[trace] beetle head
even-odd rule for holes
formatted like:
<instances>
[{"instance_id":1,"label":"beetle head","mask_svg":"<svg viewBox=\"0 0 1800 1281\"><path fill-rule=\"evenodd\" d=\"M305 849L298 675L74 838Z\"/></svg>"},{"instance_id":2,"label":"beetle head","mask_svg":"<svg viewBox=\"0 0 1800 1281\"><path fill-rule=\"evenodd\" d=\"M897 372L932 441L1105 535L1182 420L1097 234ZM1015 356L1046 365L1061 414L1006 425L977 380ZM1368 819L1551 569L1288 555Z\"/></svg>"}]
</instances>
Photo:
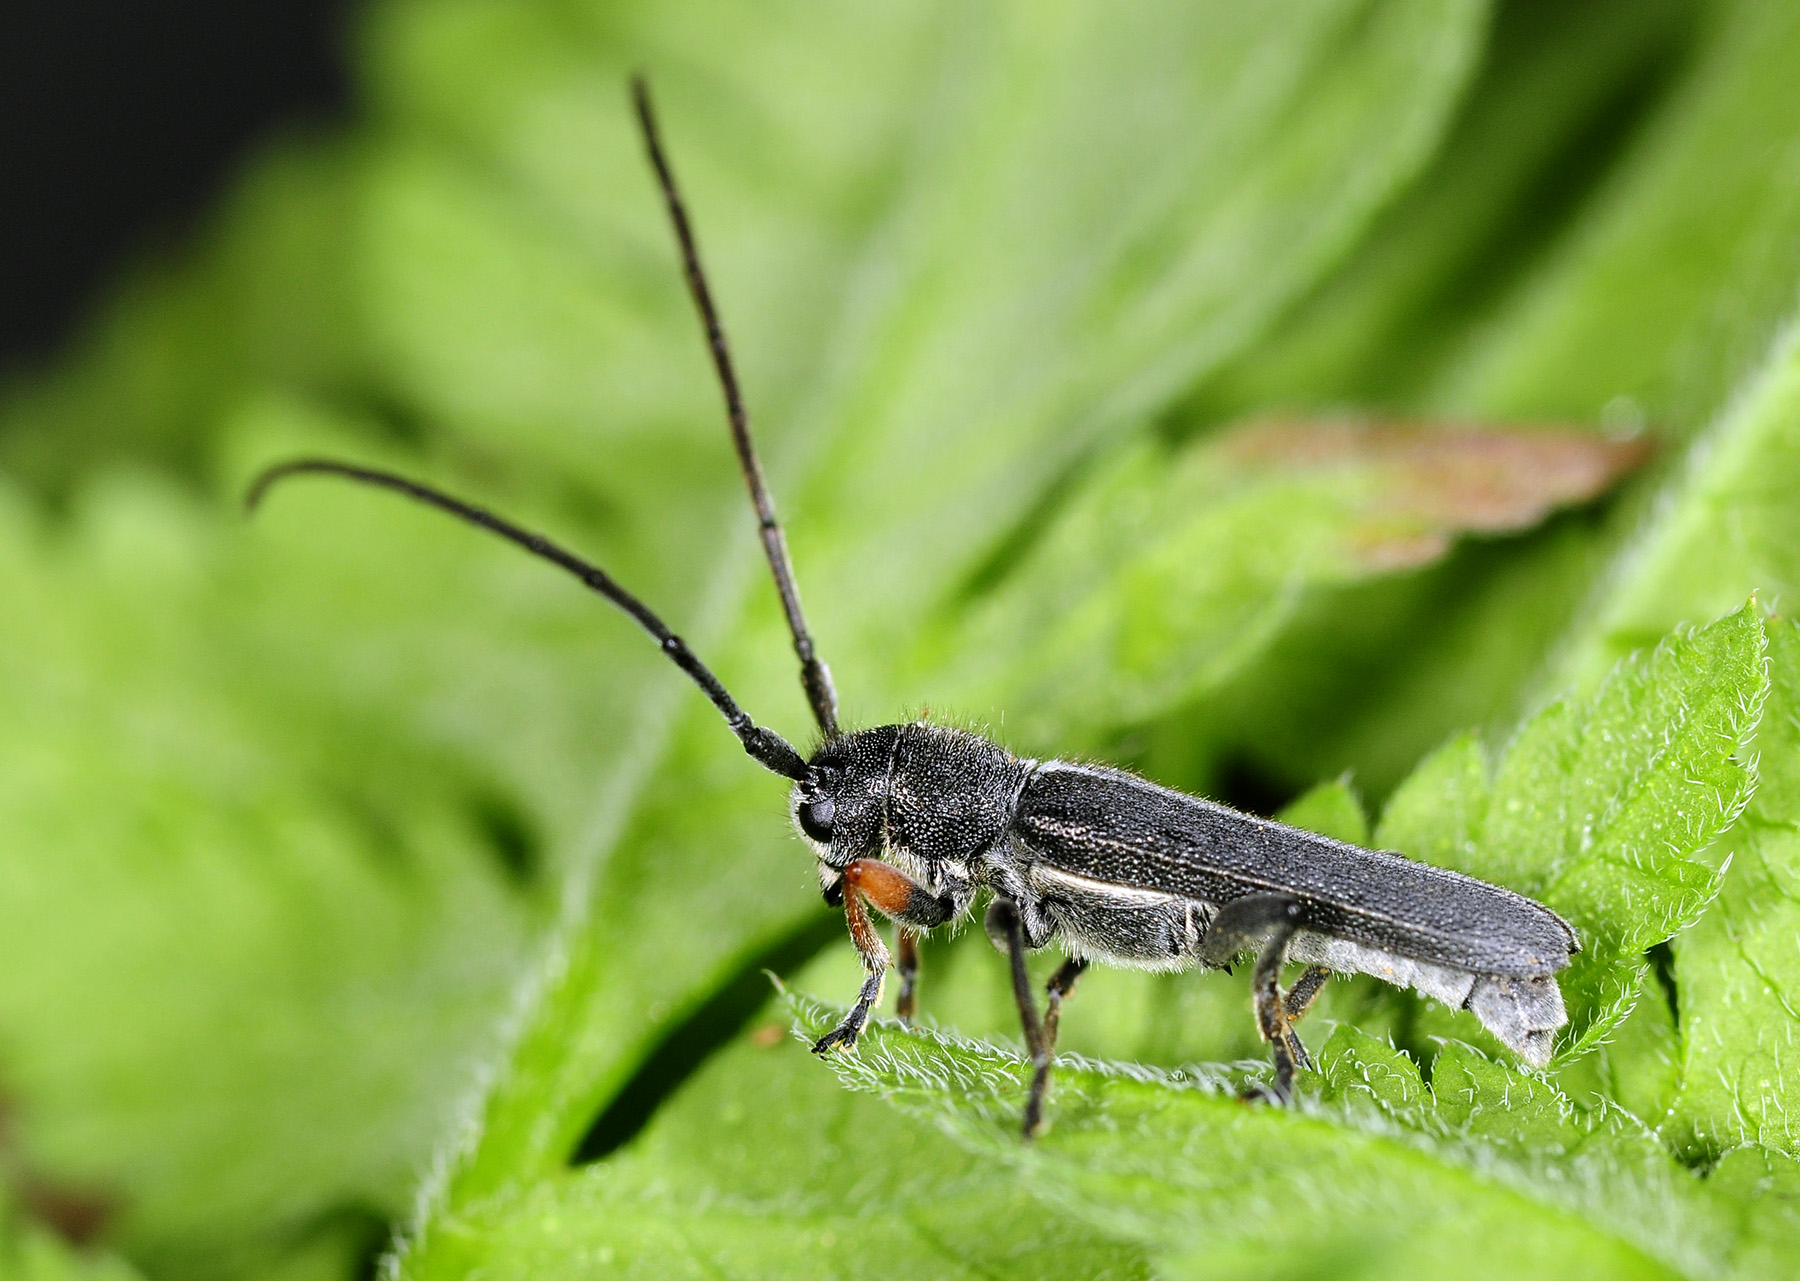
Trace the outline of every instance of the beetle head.
<instances>
[{"instance_id":1,"label":"beetle head","mask_svg":"<svg viewBox=\"0 0 1800 1281\"><path fill-rule=\"evenodd\" d=\"M837 736L820 748L808 762L809 775L795 784L789 799L795 827L826 866L841 869L857 858L878 856L887 848L886 805L888 778L900 726L884 726Z\"/></svg>"},{"instance_id":2,"label":"beetle head","mask_svg":"<svg viewBox=\"0 0 1800 1281\"><path fill-rule=\"evenodd\" d=\"M936 862L962 863L1001 840L1027 767L994 744L975 735L935 725L905 724L878 727L836 737L809 760L809 776L795 785L790 799L796 827L828 868L841 869L859 857L898 857L920 870Z\"/></svg>"}]
</instances>

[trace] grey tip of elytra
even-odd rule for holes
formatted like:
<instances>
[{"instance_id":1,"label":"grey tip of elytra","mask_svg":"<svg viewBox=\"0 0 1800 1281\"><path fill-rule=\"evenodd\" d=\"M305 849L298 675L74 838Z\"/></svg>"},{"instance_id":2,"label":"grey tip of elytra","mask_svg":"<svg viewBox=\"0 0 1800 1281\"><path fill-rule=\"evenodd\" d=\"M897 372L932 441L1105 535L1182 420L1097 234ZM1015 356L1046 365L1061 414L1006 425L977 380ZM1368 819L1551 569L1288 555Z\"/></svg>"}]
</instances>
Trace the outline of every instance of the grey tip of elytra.
<instances>
[{"instance_id":1,"label":"grey tip of elytra","mask_svg":"<svg viewBox=\"0 0 1800 1281\"><path fill-rule=\"evenodd\" d=\"M1516 1048L1522 1060L1529 1066L1535 1069L1542 1069L1548 1066L1554 1056L1555 1030L1545 1029L1528 1033Z\"/></svg>"}]
</instances>

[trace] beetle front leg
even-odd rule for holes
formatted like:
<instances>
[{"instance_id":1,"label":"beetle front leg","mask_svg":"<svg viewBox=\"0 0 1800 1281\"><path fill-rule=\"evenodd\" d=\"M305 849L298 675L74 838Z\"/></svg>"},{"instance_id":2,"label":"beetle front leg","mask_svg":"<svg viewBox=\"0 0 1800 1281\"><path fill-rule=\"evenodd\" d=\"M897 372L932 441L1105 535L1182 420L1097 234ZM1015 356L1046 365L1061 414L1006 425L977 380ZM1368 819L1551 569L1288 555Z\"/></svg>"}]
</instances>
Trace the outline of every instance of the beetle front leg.
<instances>
[{"instance_id":1,"label":"beetle front leg","mask_svg":"<svg viewBox=\"0 0 1800 1281\"><path fill-rule=\"evenodd\" d=\"M906 928L909 924L923 929L944 922L952 913L952 903L936 897L898 869L878 860L862 859L850 863L838 884L850 933L867 974L856 1002L837 1027L813 1044L813 1051L820 1054L853 1048L873 1008L880 999L885 972L890 963L889 953L872 923L864 900Z\"/></svg>"},{"instance_id":2,"label":"beetle front leg","mask_svg":"<svg viewBox=\"0 0 1800 1281\"><path fill-rule=\"evenodd\" d=\"M1208 964L1221 965L1235 955L1253 948L1258 952L1252 977L1252 992L1259 1032L1271 1047L1275 1068L1274 1098L1280 1103L1291 1100L1295 1069L1312 1067L1310 1057L1292 1027L1289 1012L1278 984L1288 944L1300 928L1301 903L1279 894L1256 894L1225 903L1209 927L1201 955ZM1313 966L1296 986L1308 985L1301 1014L1328 972L1308 982Z\"/></svg>"}]
</instances>

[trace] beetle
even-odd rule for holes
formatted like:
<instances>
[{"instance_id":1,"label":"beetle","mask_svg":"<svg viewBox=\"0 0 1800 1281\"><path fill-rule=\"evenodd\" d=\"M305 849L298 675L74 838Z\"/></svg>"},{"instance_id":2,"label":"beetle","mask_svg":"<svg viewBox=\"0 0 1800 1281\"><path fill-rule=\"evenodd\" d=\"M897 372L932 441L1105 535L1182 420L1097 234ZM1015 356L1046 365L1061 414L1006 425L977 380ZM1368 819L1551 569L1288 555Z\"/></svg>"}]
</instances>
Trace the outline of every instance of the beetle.
<instances>
[{"instance_id":1,"label":"beetle","mask_svg":"<svg viewBox=\"0 0 1800 1281\"><path fill-rule=\"evenodd\" d=\"M492 512L395 473L327 458L296 459L264 470L246 495L253 510L274 483L299 474L327 475L389 489L483 528L566 570L631 616L702 690L754 761L791 782L790 817L815 857L824 899L842 910L867 977L840 1024L813 1045L819 1054L853 1049L896 963L876 929L871 907L898 927L899 1016L913 1017L919 935L963 918L985 894L985 929L1007 960L1033 1072L1022 1121L1027 1138L1041 1130L1062 1004L1094 961L1152 969L1221 968L1250 953L1254 1014L1275 1063L1270 1100L1285 1104L1309 1055L1293 1029L1332 973L1364 973L1468 1010L1531 1066L1548 1064L1556 1030L1568 1021L1556 977L1581 945L1567 921L1529 898L1459 873L1322 836L1173 790L1109 765L1019 758L981 735L922 721L847 731L839 726L835 688L807 627L785 540L754 446L749 419L688 216L663 148L647 86L633 80L633 103L725 401L728 422L821 741L809 755L753 719L664 621L600 567ZM1028 953L1054 944L1068 955L1049 981L1042 1014L1025 965ZM1285 992L1279 979L1290 960L1307 967Z\"/></svg>"}]
</instances>

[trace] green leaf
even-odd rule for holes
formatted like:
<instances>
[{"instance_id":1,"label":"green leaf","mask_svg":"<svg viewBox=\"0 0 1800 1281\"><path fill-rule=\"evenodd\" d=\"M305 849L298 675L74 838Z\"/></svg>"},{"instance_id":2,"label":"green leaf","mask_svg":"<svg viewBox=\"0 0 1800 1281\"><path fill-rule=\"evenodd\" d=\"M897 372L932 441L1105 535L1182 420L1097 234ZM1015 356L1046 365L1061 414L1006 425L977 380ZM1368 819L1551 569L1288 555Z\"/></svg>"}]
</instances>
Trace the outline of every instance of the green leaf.
<instances>
[{"instance_id":1,"label":"green leaf","mask_svg":"<svg viewBox=\"0 0 1800 1281\"><path fill-rule=\"evenodd\" d=\"M456 1097L473 1086L473 1060L496 1051L495 1021L505 1008L547 898L526 865L507 866L497 831L527 807L505 775L362 686L382 673L331 632L344 614L395 616L396 596L359 597L349 576L319 571L371 542L408 543L408 524L378 517L281 540L250 540L160 484L118 482L86 494L67 525L54 532L14 501L0 506L0 591L11 607L0 640L0 973L7 1090L19 1099L20 1144L35 1169L96 1194L108 1208L107 1232L145 1266L211 1276L303 1253L338 1271L377 1246L406 1201L416 1163L453 1119ZM472 659L518 675L551 676L490 632L420 638L410 649L413 672L443 676ZM470 562L420 545L409 569L420 594L450 592Z\"/></svg>"},{"instance_id":2,"label":"green leaf","mask_svg":"<svg viewBox=\"0 0 1800 1281\"><path fill-rule=\"evenodd\" d=\"M1254 422L1175 452L1146 442L1081 480L1054 522L998 584L921 641L921 669L948 664L954 670L948 701L957 707L1005 709L1009 733L1030 751L1066 751L1107 728L1129 725L1219 690L1263 658L1294 622L1307 594L1419 568L1442 558L1458 538L1473 532L1491 536L1530 527L1555 508L1592 499L1643 459L1642 446L1582 434L1338 420Z\"/></svg>"},{"instance_id":3,"label":"green leaf","mask_svg":"<svg viewBox=\"0 0 1800 1281\"><path fill-rule=\"evenodd\" d=\"M1296 785L1343 771L1377 797L1446 726L1510 721L1630 508L1436 558L1462 533L1513 531L1595 491L1544 489L1496 525L1380 450L1323 467L1246 464L1241 439L1117 446L1160 418L1178 435L1237 404L1392 397L1431 407L1646 417L1685 433L1719 402L1792 299L1792 16L1775 4L1506 6L1473 86L1486 13L1477 1L1035 8L521 4L503 0L409 0L376 8L362 36L370 116L351 144L289 149L260 165L187 268L137 283L71 363L0 414L0 459L58 519L8 499L0 524L0 992L0 1066L23 1101L27 1157L114 1199L113 1240L153 1273L343 1275L369 1255L436 1147L413 1271L1117 1275L1458 1270L1707 1275L1772 1268L1794 1249L1792 1163L1765 1148L1732 1151L1700 1185L1615 1106L1636 1107L1696 1161L1748 1139L1783 1150L1791 1012L1758 1018L1791 987L1793 643L1776 628L1774 709L1755 743L1765 626L1751 609L1673 639L1540 715L1493 761L1473 735L1433 756L1386 810L1381 842L1531 890L1576 919L1591 945L1566 985L1577 1026L1555 1085L1430 1038L1473 1028L1364 983L1332 983L1314 1019L1341 1018L1298 1116L1246 1110L1207 1072L1077 1069L1049 1144L1016 1145L1017 1060L943 1035L879 1083L959 1141L841 1093L796 1049L739 1040L608 1162L570 1170L574 1144L608 1101L636 1098L675 1046L696 1061L750 1008L734 994L763 957L811 948L821 920L804 855L778 834L782 785L754 774L649 645L549 574L427 516L321 486L280 495L250 535L188 495L113 470L123 457L221 490L278 453L346 450L440 478L590 551L671 617L759 716L798 724L785 638L760 577L706 366L621 92L629 68L651 71L849 720L889 720L906 699L1008 709L1007 732L1059 750L1143 723L1142 753L1208 770L1244 740ZM1659 515L1573 659L1584 673L1790 580L1787 346ZM1237 979L1094 974L1065 1031L1070 1046L1169 1065L1259 1052ZM927 1008L969 1032L1016 1023L1004 972L980 937L932 949ZM1368 825L1348 780L1314 789L1287 817L1359 841ZM1644 981L1644 948L1673 934L1673 985L1620 1022ZM1766 789L1723 839L1759 756Z\"/></svg>"},{"instance_id":4,"label":"green leaf","mask_svg":"<svg viewBox=\"0 0 1800 1281\"><path fill-rule=\"evenodd\" d=\"M1723 1212L1738 1218L1737 1242L1731 1259L1746 1276L1780 1276L1787 1270L1800 1243L1800 1212L1795 1209L1800 1188L1800 1163L1749 1144L1729 1152L1712 1170L1706 1185Z\"/></svg>"},{"instance_id":5,"label":"green leaf","mask_svg":"<svg viewBox=\"0 0 1800 1281\"><path fill-rule=\"evenodd\" d=\"M142 1275L117 1256L75 1250L40 1228L26 1227L16 1233L0 1228L0 1276L9 1281L134 1281Z\"/></svg>"},{"instance_id":6,"label":"green leaf","mask_svg":"<svg viewBox=\"0 0 1800 1281\"><path fill-rule=\"evenodd\" d=\"M1192 410L1206 420L1278 405L1416 404L1443 363L1469 341L1468 330L1559 236L1575 235L1609 149L1656 108L1656 96L1687 71L1681 57L1695 35L1696 7L1666 0L1600 0L1579 6L1510 4L1498 8L1483 65L1434 161L1346 263L1260 343L1198 390ZM1768 128L1765 120L1744 120L1749 129ZM1674 120L1651 123L1666 131Z\"/></svg>"},{"instance_id":7,"label":"green leaf","mask_svg":"<svg viewBox=\"0 0 1800 1281\"><path fill-rule=\"evenodd\" d=\"M1376 404L1391 412L1572 420L1685 440L1741 397L1794 304L1800 205L1780 159L1800 144L1800 92L1788 72L1800 44L1793 8L1761 0L1704 4L1512 5L1500 11L1488 62L1439 158L1337 277L1194 403L1200 421L1268 406ZM1603 521L1568 521L1506 554L1473 548L1441 572L1311 603L1266 661L1199 714L1235 730L1211 750L1278 787L1298 788L1351 767L1372 797L1386 793L1431 746L1464 726L1499 736L1568 681L1560 638L1589 632L1593 584L1646 519L1642 490ZM1584 668L1597 677L1619 654L1653 643L1679 620L1707 620L1740 602L1755 583L1717 576L1706 607L1661 614ZM1171 759L1191 755L1177 726Z\"/></svg>"},{"instance_id":8,"label":"green leaf","mask_svg":"<svg viewBox=\"0 0 1800 1281\"><path fill-rule=\"evenodd\" d=\"M1800 465L1800 328L1790 325L1774 344L1766 363L1694 450L1683 473L1674 479L1658 517L1629 549L1617 579L1568 660L1568 669L1583 676L1610 662L1617 653L1642 643L1642 637L1682 621L1705 617L1751 590L1763 593L1776 606L1800 584L1800 498L1788 480Z\"/></svg>"},{"instance_id":9,"label":"green leaf","mask_svg":"<svg viewBox=\"0 0 1800 1281\"><path fill-rule=\"evenodd\" d=\"M1361 802L1346 778L1320 784L1287 806L1278 816L1282 822L1354 844L1365 845L1369 842L1369 823Z\"/></svg>"},{"instance_id":10,"label":"green leaf","mask_svg":"<svg viewBox=\"0 0 1800 1281\"><path fill-rule=\"evenodd\" d=\"M433 1226L422 1255L408 1269L417 1276L554 1276L779 1278L819 1275L848 1278L922 1277L1137 1278L1150 1275L1141 1250L1037 1204L1025 1179L1002 1165L959 1149L932 1126L918 1124L866 1096L844 1091L782 1026L766 1023L711 1060L659 1113L650 1128L621 1155L466 1204L456 1217Z\"/></svg>"},{"instance_id":11,"label":"green leaf","mask_svg":"<svg viewBox=\"0 0 1800 1281\"><path fill-rule=\"evenodd\" d=\"M1739 0L1703 10L1684 72L1667 90L1584 211L1536 271L1524 274L1460 362L1452 363L1432 393L1434 401L1493 414L1597 416L1606 405L1623 424L1649 421L1686 436L1703 426L1758 364L1772 335L1792 309L1794 282L1800 275L1800 197L1775 160L1800 141L1800 89L1788 71L1800 38L1800 14L1777 0Z\"/></svg>"},{"instance_id":12,"label":"green leaf","mask_svg":"<svg viewBox=\"0 0 1800 1281\"><path fill-rule=\"evenodd\" d=\"M1576 926L1584 948L1562 981L1573 1024L1561 1046L1565 1058L1591 1048L1628 1012L1643 978L1642 953L1694 922L1719 890L1725 861L1713 843L1734 821L1752 791L1754 776L1743 755L1761 714L1768 685L1763 617L1754 602L1696 632L1675 634L1650 652L1626 658L1592 693L1571 695L1545 709L1525 725L1490 770L1473 738L1453 739L1396 792L1376 834L1376 842L1519 890L1555 908Z\"/></svg>"},{"instance_id":13,"label":"green leaf","mask_svg":"<svg viewBox=\"0 0 1800 1281\"><path fill-rule=\"evenodd\" d=\"M1680 1017L1680 1082L1666 1124L1673 1142L1696 1157L1711 1157L1749 1141L1791 1156L1800 1153L1800 1130L1790 1115L1789 1094L1796 1086L1795 1048L1800 1042L1800 957L1793 944L1800 926L1800 633L1791 621L1771 623L1772 682L1767 711L1750 753L1760 762L1761 782L1740 823L1724 839L1720 853L1731 865L1718 901L1696 927L1680 937L1675 945L1675 975Z\"/></svg>"},{"instance_id":14,"label":"green leaf","mask_svg":"<svg viewBox=\"0 0 1800 1281\"><path fill-rule=\"evenodd\" d=\"M122 1190L120 1233L136 1257L223 1272L364 1249L445 1133L549 895L567 909L488 1110L474 1183L552 1172L597 1110L684 1012L771 943L812 927L805 862L773 835L780 788L750 771L684 690L643 640L548 577L425 517L321 486L278 496L254 530L112 471L123 457L227 490L268 458L302 449L372 456L436 476L589 549L673 617L758 711L796 704L773 613L739 607L755 564L709 376L623 97L625 72L650 67L815 605L854 715L893 715L900 622L944 596L1085 449L1142 424L1190 381L1242 349L1341 256L1432 149L1479 48L1484 6L1453 0L1407 9L1338 0L1268 10L1167 5L1143 12L792 8L396 3L375 11L363 36L372 116L350 145L295 149L258 167L196 259L131 291L60 375L10 403L4 433L8 469L71 511L59 534L24 516L6 537L31 624L8 636L6 874L32 882L10 898L1 1010L40 1156ZM63 1035L71 1007L104 1011ZM540 879L514 874L534 850Z\"/></svg>"},{"instance_id":15,"label":"green leaf","mask_svg":"<svg viewBox=\"0 0 1800 1281\"><path fill-rule=\"evenodd\" d=\"M831 1066L852 1087L880 1094L905 1114L935 1123L969 1150L1024 1172L1047 1204L1155 1251L1163 1275L1247 1276L1343 1267L1358 1275L1394 1275L1453 1265L1465 1276L1711 1276L1753 1233L1783 1226L1788 1211L1778 1195L1714 1205L1697 1179L1673 1162L1642 1127L1618 1113L1582 1114L1553 1087L1454 1045L1444 1050L1428 1090L1405 1057L1350 1030L1339 1031L1321 1055L1322 1082L1293 1110L1250 1106L1217 1076L1178 1076L1082 1060L1059 1065L1052 1130L1034 1145L1020 1143L1016 1123L1029 1065L1018 1054L933 1031L907 1031L883 1022L866 1034L857 1054L833 1056ZM834 1011L795 996L794 1013L806 1033L832 1025Z\"/></svg>"},{"instance_id":16,"label":"green leaf","mask_svg":"<svg viewBox=\"0 0 1800 1281\"><path fill-rule=\"evenodd\" d=\"M1800 266L1800 200L1773 159L1800 141L1800 91L1787 73L1800 33L1792 8L1769 0L1735 0L1703 6L1609 2L1579 6L1508 6L1499 13L1489 58L1441 153L1340 273L1199 399L1206 413L1235 412L1268 404L1340 404L1347 400L1487 416L1597 419L1607 407L1613 427L1644 426L1685 436L1703 426L1756 366L1771 335L1788 315Z\"/></svg>"},{"instance_id":17,"label":"green leaf","mask_svg":"<svg viewBox=\"0 0 1800 1281\"><path fill-rule=\"evenodd\" d=\"M1699 925L1673 943L1672 996L1679 1017L1674 1050L1678 1082L1658 1084L1658 1097L1672 1109L1667 1126L1671 1139L1697 1159L1709 1159L1748 1139L1791 1154L1800 1150L1784 1101L1796 1024L1793 908L1800 853L1792 832L1800 814L1795 730L1797 666L1792 626L1779 618L1770 624L1771 692L1761 731L1739 756L1756 763L1763 780L1745 815L1708 861L1729 865L1717 903ZM1577 637L1566 666L1587 674L1653 630L1705 615L1727 597L1754 590L1779 606L1800 584L1800 503L1789 480L1800 465L1800 337L1791 327L1775 344L1766 365L1702 440L1625 559L1591 626ZM1653 1058L1646 1069L1654 1079L1668 1075Z\"/></svg>"}]
</instances>

